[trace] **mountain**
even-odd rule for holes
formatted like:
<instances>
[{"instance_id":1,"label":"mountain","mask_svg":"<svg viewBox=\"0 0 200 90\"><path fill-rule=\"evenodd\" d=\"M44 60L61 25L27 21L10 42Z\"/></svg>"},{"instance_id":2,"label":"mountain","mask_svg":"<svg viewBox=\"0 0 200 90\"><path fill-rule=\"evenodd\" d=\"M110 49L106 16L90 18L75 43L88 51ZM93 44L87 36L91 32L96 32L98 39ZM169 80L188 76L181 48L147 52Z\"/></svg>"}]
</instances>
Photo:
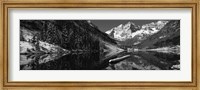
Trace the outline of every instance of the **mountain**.
<instances>
[{"instance_id":1,"label":"mountain","mask_svg":"<svg viewBox=\"0 0 200 90\"><path fill-rule=\"evenodd\" d=\"M46 53L52 53L51 47L52 49L53 47L56 51L58 49L62 51L63 50L76 51L97 51L101 49L100 47L102 47L99 45L111 45L116 48L114 49L119 49L116 44L117 44L115 40L111 38L106 34L105 33L100 31L95 25L88 21L84 20L20 20L20 39L21 43L20 44L20 48L23 48L23 51L20 53L25 52L28 50L33 52L34 51L42 51Z\"/></svg>"},{"instance_id":2,"label":"mountain","mask_svg":"<svg viewBox=\"0 0 200 90\"><path fill-rule=\"evenodd\" d=\"M141 42L141 43L137 45L140 48L152 48L167 47L173 47L177 45L180 45L180 20L172 20L170 21L158 32L149 37L145 40Z\"/></svg>"},{"instance_id":3,"label":"mountain","mask_svg":"<svg viewBox=\"0 0 200 90\"><path fill-rule=\"evenodd\" d=\"M112 28L112 29L105 32L106 33L110 36L120 41L126 41L124 40L132 38L132 33L135 32L140 29L140 26L133 24L135 23L129 22L128 23L124 25L122 24L119 25L119 26Z\"/></svg>"},{"instance_id":4,"label":"mountain","mask_svg":"<svg viewBox=\"0 0 200 90\"><path fill-rule=\"evenodd\" d=\"M40 41L38 42L40 43L36 44L24 41L20 41L20 53L26 54L39 53L69 53L69 51L60 47L60 46L55 45Z\"/></svg>"},{"instance_id":5,"label":"mountain","mask_svg":"<svg viewBox=\"0 0 200 90\"><path fill-rule=\"evenodd\" d=\"M135 23L129 22L128 23L124 25L120 24L119 26L112 28L112 29L105 32L106 33L111 37L120 41L121 43L119 44L126 45L136 45L140 43L141 41L146 39L150 36L156 33L162 29L168 22L169 21L156 21L158 22L154 22L140 26L133 24Z\"/></svg>"}]
</instances>

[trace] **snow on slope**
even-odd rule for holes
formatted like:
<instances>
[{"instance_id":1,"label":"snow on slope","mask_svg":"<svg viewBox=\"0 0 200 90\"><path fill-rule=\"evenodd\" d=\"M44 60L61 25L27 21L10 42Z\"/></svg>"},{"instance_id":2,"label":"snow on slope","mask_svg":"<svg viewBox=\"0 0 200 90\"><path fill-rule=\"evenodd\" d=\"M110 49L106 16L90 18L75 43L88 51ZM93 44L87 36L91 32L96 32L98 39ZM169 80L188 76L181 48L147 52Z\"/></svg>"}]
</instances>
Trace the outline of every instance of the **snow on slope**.
<instances>
[{"instance_id":1,"label":"snow on slope","mask_svg":"<svg viewBox=\"0 0 200 90\"><path fill-rule=\"evenodd\" d=\"M160 29L161 29L169 22L167 21L156 21L158 22L153 22L149 24L142 25L140 29L140 26L138 26L131 22L128 22L128 23L124 25L120 24L119 26L112 28L112 29L105 32L106 33L112 37L120 41L124 41L126 40L136 38L134 39L139 40L134 43L133 44L135 45L140 43L140 41L146 39L147 37L152 35L160 31Z\"/></svg>"},{"instance_id":2,"label":"snow on slope","mask_svg":"<svg viewBox=\"0 0 200 90\"><path fill-rule=\"evenodd\" d=\"M23 41L32 42L33 41L36 36L37 38L38 32L37 31L33 31L23 28L20 30L21 35L20 33L21 37L25 40Z\"/></svg>"},{"instance_id":3,"label":"snow on slope","mask_svg":"<svg viewBox=\"0 0 200 90\"><path fill-rule=\"evenodd\" d=\"M48 42L38 41L39 42L38 45L36 44L24 41L20 41L20 53L69 53L69 51L60 47L60 46L55 45L47 43Z\"/></svg>"},{"instance_id":4,"label":"snow on slope","mask_svg":"<svg viewBox=\"0 0 200 90\"><path fill-rule=\"evenodd\" d=\"M24 41L20 41L20 53L30 53L28 52L32 53L30 52L35 53L36 51L36 46L34 44Z\"/></svg>"},{"instance_id":5,"label":"snow on slope","mask_svg":"<svg viewBox=\"0 0 200 90\"><path fill-rule=\"evenodd\" d=\"M67 50L62 48L59 46L47 43L48 42L39 41L40 51L42 51L46 53L56 53L67 52Z\"/></svg>"},{"instance_id":6,"label":"snow on slope","mask_svg":"<svg viewBox=\"0 0 200 90\"><path fill-rule=\"evenodd\" d=\"M105 32L106 33L111 36L112 36L116 39L121 41L125 41L124 40L132 38L132 33L140 29L140 26L133 24L135 23L129 22L128 23L124 25L122 24L119 25L119 26L112 28L112 29Z\"/></svg>"}]
</instances>

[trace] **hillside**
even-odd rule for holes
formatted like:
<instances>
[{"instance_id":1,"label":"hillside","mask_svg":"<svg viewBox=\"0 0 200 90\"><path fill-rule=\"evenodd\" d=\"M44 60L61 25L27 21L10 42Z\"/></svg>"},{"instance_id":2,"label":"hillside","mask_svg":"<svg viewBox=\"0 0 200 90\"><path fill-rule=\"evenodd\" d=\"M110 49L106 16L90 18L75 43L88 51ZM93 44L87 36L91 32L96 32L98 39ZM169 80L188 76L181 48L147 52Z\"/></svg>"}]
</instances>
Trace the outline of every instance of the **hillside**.
<instances>
[{"instance_id":1,"label":"hillside","mask_svg":"<svg viewBox=\"0 0 200 90\"><path fill-rule=\"evenodd\" d=\"M121 24L119 26L112 28L112 29L105 32L106 33L112 38L118 40L118 45L122 47L128 48L133 47L133 48L148 49L152 49L164 47L168 47L168 48L176 46L180 46L180 21L178 20L161 20L163 21L158 21L147 24L146 24L139 26L133 23L129 22L126 24L125 25ZM130 27L127 27L128 26Z\"/></svg>"},{"instance_id":2,"label":"hillside","mask_svg":"<svg viewBox=\"0 0 200 90\"><path fill-rule=\"evenodd\" d=\"M111 37L117 40L118 40L121 45L130 46L136 45L140 43L144 40L148 38L150 36L160 31L168 22L169 21L156 21L158 22L154 22L147 24L145 24L141 26L139 26L131 22L128 22L128 23L124 25L120 24L119 26L112 28L112 29L105 32L106 33Z\"/></svg>"},{"instance_id":3,"label":"hillside","mask_svg":"<svg viewBox=\"0 0 200 90\"><path fill-rule=\"evenodd\" d=\"M102 40L108 42L112 44L116 44L115 40L111 39L108 35L102 32L96 27L92 25L86 21L82 20L83 21L73 20L66 21L62 20L21 20L20 22L20 26L21 34L20 41L26 41L30 42L39 41L47 42L48 43L57 45L65 49L71 50L75 49L88 50L99 50L99 42Z\"/></svg>"},{"instance_id":4,"label":"hillside","mask_svg":"<svg viewBox=\"0 0 200 90\"><path fill-rule=\"evenodd\" d=\"M166 46L170 47L178 45L180 45L180 21L174 20L170 21L168 22L170 23L168 23L157 33L151 36L142 42L140 42L142 43L137 46L140 48L151 48L166 47Z\"/></svg>"}]
</instances>

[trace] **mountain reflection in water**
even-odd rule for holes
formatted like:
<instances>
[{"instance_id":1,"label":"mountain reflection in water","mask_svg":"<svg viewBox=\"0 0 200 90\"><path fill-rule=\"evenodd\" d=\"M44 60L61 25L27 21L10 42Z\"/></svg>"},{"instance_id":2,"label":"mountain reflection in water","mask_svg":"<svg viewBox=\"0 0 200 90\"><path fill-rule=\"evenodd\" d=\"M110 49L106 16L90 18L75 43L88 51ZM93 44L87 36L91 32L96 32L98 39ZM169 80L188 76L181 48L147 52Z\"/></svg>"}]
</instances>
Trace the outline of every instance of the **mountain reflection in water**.
<instances>
[{"instance_id":1,"label":"mountain reflection in water","mask_svg":"<svg viewBox=\"0 0 200 90\"><path fill-rule=\"evenodd\" d=\"M35 55L37 54L29 55L20 55L20 69L23 70L173 70L171 69L179 70L180 68L180 55L178 54L170 53L152 52L148 52L142 51L140 52L129 53L125 52L121 53L111 56L109 56L105 57L105 53L103 54L98 53L100 52L95 52L75 53L71 53L67 55L62 56L62 55L53 54ZM121 57L126 55L130 55L129 56L128 58L122 58L124 59L113 63L109 63L109 60Z\"/></svg>"}]
</instances>

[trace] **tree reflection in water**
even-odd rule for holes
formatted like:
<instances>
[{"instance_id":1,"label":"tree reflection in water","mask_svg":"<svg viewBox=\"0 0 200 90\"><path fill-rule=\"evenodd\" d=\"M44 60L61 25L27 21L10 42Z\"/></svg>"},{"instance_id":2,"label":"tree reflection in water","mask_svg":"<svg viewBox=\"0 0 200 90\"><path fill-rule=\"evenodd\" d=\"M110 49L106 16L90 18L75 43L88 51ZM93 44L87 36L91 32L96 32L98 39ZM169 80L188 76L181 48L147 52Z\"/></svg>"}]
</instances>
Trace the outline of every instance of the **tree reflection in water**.
<instances>
[{"instance_id":1,"label":"tree reflection in water","mask_svg":"<svg viewBox=\"0 0 200 90\"><path fill-rule=\"evenodd\" d=\"M103 54L99 52L93 52L71 53L66 55L52 54L47 54L39 55L35 54L29 55L20 55L20 69L23 70L173 70L180 70L180 55L178 54L172 53L152 52L146 52L142 51L144 52L139 52L129 53L125 52L119 53L115 55L110 56L106 55L106 53ZM111 63L109 63L109 60L114 59L125 56L125 55L129 55L131 56L127 58L123 58L123 60L119 60L119 62Z\"/></svg>"}]
</instances>

